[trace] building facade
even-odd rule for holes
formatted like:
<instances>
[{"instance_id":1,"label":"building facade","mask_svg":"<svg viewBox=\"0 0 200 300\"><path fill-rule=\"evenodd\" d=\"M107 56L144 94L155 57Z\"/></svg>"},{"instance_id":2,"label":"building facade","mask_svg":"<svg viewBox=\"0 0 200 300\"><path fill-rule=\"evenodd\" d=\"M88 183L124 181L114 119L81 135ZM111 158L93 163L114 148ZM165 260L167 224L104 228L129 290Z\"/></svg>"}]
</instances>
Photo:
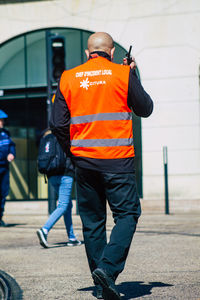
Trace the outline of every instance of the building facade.
<instances>
[{"instance_id":1,"label":"building facade","mask_svg":"<svg viewBox=\"0 0 200 300\"><path fill-rule=\"evenodd\" d=\"M112 35L122 54L132 45L133 49L133 54L137 62L142 83L144 87L154 100L154 113L147 119L142 119L142 144L143 204L163 208L164 202L164 181L163 158L163 147L167 145L168 153L169 195L171 211L181 210L200 209L200 108L199 87L200 17L200 4L199 0L184 1L166 0L130 1L84 0L18 1L7 1L0 1L0 26L1 30L0 41L4 46L7 40L13 39L17 36L23 36L28 32L42 32L47 28L73 29L77 32L83 32L106 31ZM3 67L5 63L4 58L6 53L0 54L0 82L7 79L1 77ZM81 53L75 51L69 55L73 67L73 62ZM20 80L20 74L13 73L13 82ZM34 107L35 103L32 99L27 106ZM38 50L38 44L35 42L35 54ZM34 64L37 73L37 61L29 63ZM41 74L34 77L39 81ZM42 90L37 92L42 94Z\"/></svg>"}]
</instances>

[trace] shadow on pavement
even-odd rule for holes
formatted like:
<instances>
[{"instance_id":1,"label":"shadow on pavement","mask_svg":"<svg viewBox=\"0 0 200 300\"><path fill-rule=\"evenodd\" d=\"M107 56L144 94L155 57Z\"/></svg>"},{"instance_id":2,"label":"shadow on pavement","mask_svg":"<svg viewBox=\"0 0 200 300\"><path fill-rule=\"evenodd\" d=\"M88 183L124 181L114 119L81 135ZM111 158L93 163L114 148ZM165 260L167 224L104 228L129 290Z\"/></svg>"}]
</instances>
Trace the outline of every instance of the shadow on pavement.
<instances>
[{"instance_id":1,"label":"shadow on pavement","mask_svg":"<svg viewBox=\"0 0 200 300\"><path fill-rule=\"evenodd\" d=\"M155 234L160 235L181 235L188 236L192 236L196 237L195 236L199 237L200 235L200 234L187 233L181 232L173 232L175 231L168 232L164 231L166 232L150 231L138 230L137 233L149 234L152 235L150 234L155 235Z\"/></svg>"},{"instance_id":2,"label":"shadow on pavement","mask_svg":"<svg viewBox=\"0 0 200 300\"><path fill-rule=\"evenodd\" d=\"M172 286L171 284L167 284L160 282L150 282L147 284L146 284L143 282L124 282L117 286L120 293L125 295L120 298L124 300L133 299L139 297L152 294L151 293L151 289L157 287L167 287Z\"/></svg>"},{"instance_id":3,"label":"shadow on pavement","mask_svg":"<svg viewBox=\"0 0 200 300\"><path fill-rule=\"evenodd\" d=\"M1 228L10 227L20 226L23 225L28 225L25 223L6 223L5 226L1 226Z\"/></svg>"},{"instance_id":4,"label":"shadow on pavement","mask_svg":"<svg viewBox=\"0 0 200 300\"><path fill-rule=\"evenodd\" d=\"M146 295L150 295L151 293L152 288L159 287L168 287L173 286L173 285L160 282L150 282L147 284L141 281L137 281L139 282L123 282L118 285L117 286L119 293L124 295L120 297L123 300L127 300L136 298L141 297ZM80 291L92 291L92 294L95 295L95 291L94 287L87 287L85 288L77 290Z\"/></svg>"},{"instance_id":5,"label":"shadow on pavement","mask_svg":"<svg viewBox=\"0 0 200 300\"><path fill-rule=\"evenodd\" d=\"M62 247L71 247L67 245L67 242L58 242L60 243L55 243L51 246L48 246L48 249ZM84 244L84 241L81 241L81 245L73 246L76 247L80 246Z\"/></svg>"}]
</instances>

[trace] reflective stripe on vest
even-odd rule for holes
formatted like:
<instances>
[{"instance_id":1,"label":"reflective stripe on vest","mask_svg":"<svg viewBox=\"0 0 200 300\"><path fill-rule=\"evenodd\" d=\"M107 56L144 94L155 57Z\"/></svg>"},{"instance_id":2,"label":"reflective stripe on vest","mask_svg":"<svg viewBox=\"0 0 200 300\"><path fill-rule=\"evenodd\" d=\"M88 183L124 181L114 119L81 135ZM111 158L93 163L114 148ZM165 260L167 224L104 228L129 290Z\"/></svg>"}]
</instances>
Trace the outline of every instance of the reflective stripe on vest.
<instances>
[{"instance_id":1,"label":"reflective stripe on vest","mask_svg":"<svg viewBox=\"0 0 200 300\"><path fill-rule=\"evenodd\" d=\"M90 115L81 116L73 117L71 119L71 124L77 124L88 123L96 121L119 120L132 120L132 113L128 112L119 112L115 113L101 113Z\"/></svg>"},{"instance_id":2,"label":"reflective stripe on vest","mask_svg":"<svg viewBox=\"0 0 200 300\"><path fill-rule=\"evenodd\" d=\"M122 146L131 146L133 143L133 139L131 138L121 138L119 139L90 139L76 140L72 140L71 142L71 146L76 147L105 147Z\"/></svg>"}]
</instances>

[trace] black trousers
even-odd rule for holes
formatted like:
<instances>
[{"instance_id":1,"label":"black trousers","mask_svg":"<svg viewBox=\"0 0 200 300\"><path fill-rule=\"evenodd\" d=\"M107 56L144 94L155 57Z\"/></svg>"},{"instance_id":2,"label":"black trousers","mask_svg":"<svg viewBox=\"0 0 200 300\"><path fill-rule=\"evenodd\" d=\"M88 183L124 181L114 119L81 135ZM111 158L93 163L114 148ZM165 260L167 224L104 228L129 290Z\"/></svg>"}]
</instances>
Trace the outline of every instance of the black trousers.
<instances>
[{"instance_id":1,"label":"black trousers","mask_svg":"<svg viewBox=\"0 0 200 300\"><path fill-rule=\"evenodd\" d=\"M83 232L85 247L89 265L91 272L98 267L103 269L115 279L116 279L119 273L123 271L125 263L133 236L136 229L137 222L141 212L140 202L137 193L135 177L135 173L116 174L110 173L103 173L96 171L80 168L76 168L77 194L79 207L79 211L83 226ZM114 219L115 225L112 230L109 241L107 243L106 230L106 201L108 201Z\"/></svg>"}]
</instances>

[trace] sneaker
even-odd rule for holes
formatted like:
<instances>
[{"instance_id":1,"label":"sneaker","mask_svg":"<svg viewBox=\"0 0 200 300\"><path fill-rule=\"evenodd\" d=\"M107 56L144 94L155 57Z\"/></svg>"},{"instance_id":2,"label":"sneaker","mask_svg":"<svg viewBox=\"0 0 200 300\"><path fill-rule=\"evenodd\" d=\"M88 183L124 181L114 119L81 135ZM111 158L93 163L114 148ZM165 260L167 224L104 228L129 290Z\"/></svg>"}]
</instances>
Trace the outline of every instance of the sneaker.
<instances>
[{"instance_id":1,"label":"sneaker","mask_svg":"<svg viewBox=\"0 0 200 300\"><path fill-rule=\"evenodd\" d=\"M113 278L107 274L105 270L98 268L94 270L92 274L93 279L96 285L101 285L101 286L103 290L103 295L104 299L109 300L119 300L121 299L114 282Z\"/></svg>"},{"instance_id":2,"label":"sneaker","mask_svg":"<svg viewBox=\"0 0 200 300\"><path fill-rule=\"evenodd\" d=\"M47 238L47 234L45 234L42 228L38 230L36 231L38 232L36 232L40 242L40 245L44 247L44 248L48 248Z\"/></svg>"},{"instance_id":3,"label":"sneaker","mask_svg":"<svg viewBox=\"0 0 200 300\"><path fill-rule=\"evenodd\" d=\"M68 243L67 241L67 246L78 246L82 244L81 241L77 240L71 240L69 239Z\"/></svg>"},{"instance_id":4,"label":"sneaker","mask_svg":"<svg viewBox=\"0 0 200 300\"><path fill-rule=\"evenodd\" d=\"M0 227L6 227L8 225L2 220L0 220Z\"/></svg>"}]
</instances>

